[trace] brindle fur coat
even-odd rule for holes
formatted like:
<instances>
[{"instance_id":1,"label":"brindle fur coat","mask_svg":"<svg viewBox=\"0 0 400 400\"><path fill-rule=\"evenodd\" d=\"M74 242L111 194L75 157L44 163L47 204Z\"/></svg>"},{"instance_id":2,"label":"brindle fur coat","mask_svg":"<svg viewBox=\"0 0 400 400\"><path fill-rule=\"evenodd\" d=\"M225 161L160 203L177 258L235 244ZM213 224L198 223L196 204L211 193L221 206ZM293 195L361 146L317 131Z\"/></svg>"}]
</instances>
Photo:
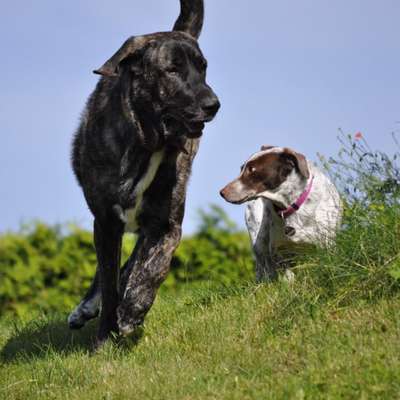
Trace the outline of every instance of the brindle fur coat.
<instances>
[{"instance_id":1,"label":"brindle fur coat","mask_svg":"<svg viewBox=\"0 0 400 400\"><path fill-rule=\"evenodd\" d=\"M181 0L181 12L172 32L164 32L130 38L96 73L103 75L89 99L73 143L72 162L74 171L94 218L94 240L98 262L95 278L88 292L69 318L70 328L81 328L87 320L97 316L101 309L97 345L101 345L113 331L128 335L140 324L153 303L158 288L167 275L172 256L180 240L187 184L205 122L212 121L219 108L219 100L205 81L207 63L198 46L197 39L201 31L204 13L203 0ZM134 251L120 272L121 239L124 231L133 231L139 236Z\"/></svg>"}]
</instances>

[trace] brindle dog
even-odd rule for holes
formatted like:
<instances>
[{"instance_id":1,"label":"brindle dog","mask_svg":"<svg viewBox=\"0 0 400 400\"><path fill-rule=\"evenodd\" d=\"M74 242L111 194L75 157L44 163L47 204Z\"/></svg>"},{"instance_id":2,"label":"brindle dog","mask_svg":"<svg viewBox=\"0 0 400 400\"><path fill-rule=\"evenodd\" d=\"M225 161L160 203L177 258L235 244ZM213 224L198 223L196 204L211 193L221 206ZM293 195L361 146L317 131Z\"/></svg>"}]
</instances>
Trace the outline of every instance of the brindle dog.
<instances>
[{"instance_id":1,"label":"brindle dog","mask_svg":"<svg viewBox=\"0 0 400 400\"><path fill-rule=\"evenodd\" d=\"M94 240L98 262L95 278L88 292L69 318L70 328L81 328L87 320L97 316L101 307L100 321L96 344L101 345L113 331L126 335L132 333L137 326L141 325L155 298L157 289L166 277L172 256L180 240L187 183L205 123L213 119L220 106L217 96L206 83L206 61L197 43L202 28L204 11L203 0L181 0L181 12L172 31L130 38L122 46L102 67L94 72L103 75L89 100L73 143L72 166L89 207L94 216ZM121 239L125 230L139 234L137 244L131 256L120 272Z\"/></svg>"}]
</instances>

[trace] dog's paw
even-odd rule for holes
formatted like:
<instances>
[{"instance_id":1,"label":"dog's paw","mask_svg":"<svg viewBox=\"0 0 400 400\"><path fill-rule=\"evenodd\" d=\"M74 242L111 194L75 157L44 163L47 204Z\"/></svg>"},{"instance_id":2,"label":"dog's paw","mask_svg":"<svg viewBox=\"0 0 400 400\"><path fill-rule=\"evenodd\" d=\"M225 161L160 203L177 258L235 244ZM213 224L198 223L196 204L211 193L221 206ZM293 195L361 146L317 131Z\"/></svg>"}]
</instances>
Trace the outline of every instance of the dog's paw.
<instances>
[{"instance_id":1,"label":"dog's paw","mask_svg":"<svg viewBox=\"0 0 400 400\"><path fill-rule=\"evenodd\" d=\"M284 270L283 279L286 283L290 284L294 283L295 279L295 274L289 269Z\"/></svg>"},{"instance_id":2,"label":"dog's paw","mask_svg":"<svg viewBox=\"0 0 400 400\"><path fill-rule=\"evenodd\" d=\"M120 305L117 310L117 321L120 334L125 337L133 335L138 329L138 328L142 327L144 320L144 315L141 313L134 312L128 308L127 308L122 305Z\"/></svg>"},{"instance_id":3,"label":"dog's paw","mask_svg":"<svg viewBox=\"0 0 400 400\"><path fill-rule=\"evenodd\" d=\"M85 325L87 321L97 317L99 314L100 309L98 303L94 304L93 302L81 302L73 311L68 318L68 322L69 328L74 330L80 329Z\"/></svg>"},{"instance_id":4,"label":"dog's paw","mask_svg":"<svg viewBox=\"0 0 400 400\"><path fill-rule=\"evenodd\" d=\"M119 334L125 337L131 336L135 334L143 328L143 320L136 320L129 322L122 321L118 320Z\"/></svg>"}]
</instances>

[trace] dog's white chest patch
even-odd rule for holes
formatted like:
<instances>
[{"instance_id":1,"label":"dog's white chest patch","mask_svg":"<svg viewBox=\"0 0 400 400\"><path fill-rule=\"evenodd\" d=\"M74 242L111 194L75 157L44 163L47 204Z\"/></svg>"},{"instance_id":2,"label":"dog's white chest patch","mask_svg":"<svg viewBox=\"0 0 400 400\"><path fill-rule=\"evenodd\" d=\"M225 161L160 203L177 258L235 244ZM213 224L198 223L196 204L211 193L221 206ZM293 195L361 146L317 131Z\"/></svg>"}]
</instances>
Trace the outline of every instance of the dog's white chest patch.
<instances>
[{"instance_id":1,"label":"dog's white chest patch","mask_svg":"<svg viewBox=\"0 0 400 400\"><path fill-rule=\"evenodd\" d=\"M125 231L133 233L137 231L138 227L137 221L137 217L141 209L142 202L144 193L148 188L154 179L160 165L164 157L164 150L155 153L151 156L147 170L135 187L134 193L135 203L133 207L125 210L125 216L126 222L125 227Z\"/></svg>"}]
</instances>

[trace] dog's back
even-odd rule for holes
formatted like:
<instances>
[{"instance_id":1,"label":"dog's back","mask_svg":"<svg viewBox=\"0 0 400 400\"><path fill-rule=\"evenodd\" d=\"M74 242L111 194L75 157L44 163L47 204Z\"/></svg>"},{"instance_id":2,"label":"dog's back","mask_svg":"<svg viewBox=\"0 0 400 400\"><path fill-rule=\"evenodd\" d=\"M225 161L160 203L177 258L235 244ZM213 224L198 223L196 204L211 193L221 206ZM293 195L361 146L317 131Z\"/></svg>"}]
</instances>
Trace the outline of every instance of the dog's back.
<instances>
[{"instance_id":1,"label":"dog's back","mask_svg":"<svg viewBox=\"0 0 400 400\"><path fill-rule=\"evenodd\" d=\"M312 163L308 161L308 166L313 177L313 189L305 203L294 213L285 220L276 212L276 208L271 200L261 197L249 202L246 208L245 217L246 223L252 242L255 243L259 231L267 228L271 229L271 246L276 247L293 242L302 243L318 244L322 245L327 244L335 237L341 217L341 201L340 196L336 188L327 176L316 166Z\"/></svg>"}]
</instances>

